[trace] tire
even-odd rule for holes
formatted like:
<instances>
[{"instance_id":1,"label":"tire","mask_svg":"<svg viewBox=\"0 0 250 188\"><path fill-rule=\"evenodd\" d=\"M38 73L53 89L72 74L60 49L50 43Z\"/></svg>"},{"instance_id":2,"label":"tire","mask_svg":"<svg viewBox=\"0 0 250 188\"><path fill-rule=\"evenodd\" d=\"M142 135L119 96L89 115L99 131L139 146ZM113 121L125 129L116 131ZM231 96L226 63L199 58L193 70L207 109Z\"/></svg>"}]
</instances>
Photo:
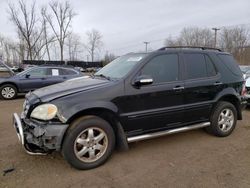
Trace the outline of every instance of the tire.
<instances>
[{"instance_id":1,"label":"tire","mask_svg":"<svg viewBox=\"0 0 250 188\"><path fill-rule=\"evenodd\" d=\"M10 84L6 84L0 87L0 95L1 99L7 100L11 100L15 98L16 98L17 94L17 89L14 85Z\"/></svg>"},{"instance_id":2,"label":"tire","mask_svg":"<svg viewBox=\"0 0 250 188\"><path fill-rule=\"evenodd\" d=\"M235 106L229 102L221 101L215 107L213 111L210 119L211 125L205 128L205 130L209 133L219 137L224 137L228 136L232 133L235 128L237 121L237 112Z\"/></svg>"},{"instance_id":3,"label":"tire","mask_svg":"<svg viewBox=\"0 0 250 188\"><path fill-rule=\"evenodd\" d=\"M96 116L85 116L78 119L71 124L65 136L62 147L62 153L67 162L72 166L77 169L84 170L95 168L105 163L111 155L114 149L115 143L115 137L114 132L112 128L109 123L102 119Z\"/></svg>"}]
</instances>

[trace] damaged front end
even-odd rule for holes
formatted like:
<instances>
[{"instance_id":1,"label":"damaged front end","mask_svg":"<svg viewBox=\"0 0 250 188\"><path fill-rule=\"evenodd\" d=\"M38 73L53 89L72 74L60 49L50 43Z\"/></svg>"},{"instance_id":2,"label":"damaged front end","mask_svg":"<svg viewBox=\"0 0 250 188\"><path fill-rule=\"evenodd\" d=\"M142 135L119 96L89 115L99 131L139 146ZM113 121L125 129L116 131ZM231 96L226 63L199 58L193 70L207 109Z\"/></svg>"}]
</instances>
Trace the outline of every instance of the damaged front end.
<instances>
[{"instance_id":1,"label":"damaged front end","mask_svg":"<svg viewBox=\"0 0 250 188\"><path fill-rule=\"evenodd\" d=\"M47 121L38 120L33 118L27 117L28 111L26 101L24 104L24 110L20 118L17 113L14 113L13 118L13 124L16 130L17 135L24 149L28 154L37 155L42 155L50 153L53 151L60 151L63 138L65 132L68 127L68 124L66 124L62 123L59 119L55 118L51 120Z\"/></svg>"}]
</instances>

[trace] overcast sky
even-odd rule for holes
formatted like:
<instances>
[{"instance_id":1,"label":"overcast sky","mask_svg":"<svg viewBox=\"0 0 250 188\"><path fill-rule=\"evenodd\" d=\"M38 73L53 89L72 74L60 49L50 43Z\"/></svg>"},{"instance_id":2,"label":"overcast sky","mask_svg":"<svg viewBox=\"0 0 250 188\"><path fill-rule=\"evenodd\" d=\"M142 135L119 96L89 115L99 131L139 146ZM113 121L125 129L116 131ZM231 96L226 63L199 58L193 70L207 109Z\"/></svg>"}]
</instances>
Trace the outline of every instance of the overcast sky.
<instances>
[{"instance_id":1,"label":"overcast sky","mask_svg":"<svg viewBox=\"0 0 250 188\"><path fill-rule=\"evenodd\" d=\"M250 24L250 0L164 0L80 0L70 0L75 11L78 15L74 18L72 26L74 31L84 37L87 30L94 28L98 30L102 33L105 46L103 51L108 51L119 55L133 51L143 50L146 48L142 41L151 41L149 48L156 49L162 46L165 38L170 35L177 36L183 27L197 26L210 28L215 27L229 26L243 24ZM0 0L0 33L9 36L15 36L15 28L9 20L7 11L8 7L8 2L17 3L17 0ZM49 2L49 0L36 0L38 7Z\"/></svg>"}]
</instances>

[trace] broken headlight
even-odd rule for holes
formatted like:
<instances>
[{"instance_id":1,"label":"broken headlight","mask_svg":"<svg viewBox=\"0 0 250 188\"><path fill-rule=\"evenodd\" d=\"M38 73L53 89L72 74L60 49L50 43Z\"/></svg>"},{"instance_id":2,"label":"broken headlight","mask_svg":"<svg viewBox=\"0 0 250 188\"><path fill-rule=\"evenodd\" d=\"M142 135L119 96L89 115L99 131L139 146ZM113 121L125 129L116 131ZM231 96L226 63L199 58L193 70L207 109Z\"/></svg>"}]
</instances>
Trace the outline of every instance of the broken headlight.
<instances>
[{"instance_id":1,"label":"broken headlight","mask_svg":"<svg viewBox=\"0 0 250 188\"><path fill-rule=\"evenodd\" d=\"M50 120L54 118L56 116L57 112L57 107L55 105L51 104L43 104L38 106L32 111L31 116L33 118L34 118L42 120Z\"/></svg>"}]
</instances>

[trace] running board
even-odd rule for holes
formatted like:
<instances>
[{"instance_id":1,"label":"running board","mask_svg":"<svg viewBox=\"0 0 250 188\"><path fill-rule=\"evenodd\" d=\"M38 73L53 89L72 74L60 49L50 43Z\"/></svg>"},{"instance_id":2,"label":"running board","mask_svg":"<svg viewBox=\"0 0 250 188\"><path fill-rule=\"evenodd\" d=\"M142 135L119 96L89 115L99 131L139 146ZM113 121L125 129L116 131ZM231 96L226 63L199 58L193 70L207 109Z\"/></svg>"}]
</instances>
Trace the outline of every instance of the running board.
<instances>
[{"instance_id":1,"label":"running board","mask_svg":"<svg viewBox=\"0 0 250 188\"><path fill-rule=\"evenodd\" d=\"M182 127L174 129L167 130L165 131L161 131L153 133L146 134L137 136L129 137L127 139L128 143L144 140L158 137L168 135L177 133L182 132L183 132L196 129L205 127L210 126L210 122L206 122L204 123L196 124L189 126Z\"/></svg>"}]
</instances>

